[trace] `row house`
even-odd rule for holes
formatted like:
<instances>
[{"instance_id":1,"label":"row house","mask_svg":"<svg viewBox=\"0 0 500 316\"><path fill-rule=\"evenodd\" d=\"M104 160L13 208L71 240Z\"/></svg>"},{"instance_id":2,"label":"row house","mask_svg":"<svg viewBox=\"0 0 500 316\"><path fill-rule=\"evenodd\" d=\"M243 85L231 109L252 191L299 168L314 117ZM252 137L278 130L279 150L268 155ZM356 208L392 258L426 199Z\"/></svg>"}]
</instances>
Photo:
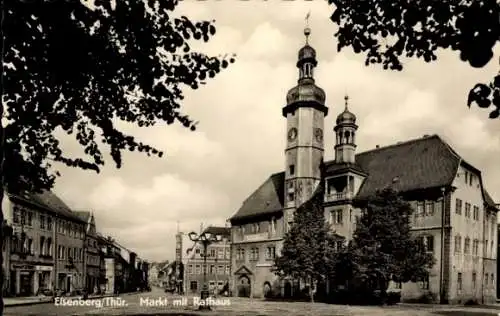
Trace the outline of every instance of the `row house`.
<instances>
[{"instance_id":1,"label":"row house","mask_svg":"<svg viewBox=\"0 0 500 316\"><path fill-rule=\"evenodd\" d=\"M3 284L2 291L3 296L5 297L9 296L9 290L8 292L9 285L7 277L8 277L8 273L10 265L10 248L11 242L10 242L12 234L12 227L8 225L6 220L2 221L3 229L2 227L4 236L2 247L2 259L3 257L2 266L2 274L4 282Z\"/></svg>"},{"instance_id":2,"label":"row house","mask_svg":"<svg viewBox=\"0 0 500 316\"><path fill-rule=\"evenodd\" d=\"M74 212L86 223L85 232L84 252L85 260L84 266L85 274L85 288L88 293L95 293L100 291L102 279L100 271L101 265L101 250L99 246L99 241L97 236L97 232L94 214L92 212L84 211Z\"/></svg>"},{"instance_id":3,"label":"row house","mask_svg":"<svg viewBox=\"0 0 500 316\"><path fill-rule=\"evenodd\" d=\"M230 255L231 241L230 228L224 227L209 226L203 232L222 236L221 242L212 243L207 248L207 254L204 253L203 245L199 242L195 244L188 253L189 257L185 266L185 284L187 293L200 293L203 287L204 275L204 269L206 269L207 282L208 288L211 293L219 294L229 284L231 267ZM205 254L206 256L206 267L205 264Z\"/></svg>"},{"instance_id":4,"label":"row house","mask_svg":"<svg viewBox=\"0 0 500 316\"><path fill-rule=\"evenodd\" d=\"M6 281L10 295L23 296L28 296L47 291L58 290L64 292L70 292L82 289L84 224L56 195L49 191L45 191L39 194L7 194L3 202L3 208L7 222L12 228L12 235L10 241L10 263L6 275Z\"/></svg>"},{"instance_id":5,"label":"row house","mask_svg":"<svg viewBox=\"0 0 500 316\"><path fill-rule=\"evenodd\" d=\"M482 303L494 302L496 298L498 233L496 228L498 208L486 190L482 172L464 159L439 135L425 135L419 138L357 153L357 118L349 109L349 97L345 97L344 110L335 118L334 137L334 159L324 160L324 121L330 109L325 105L326 94L315 82L313 74L317 65L316 52L307 41L310 31L307 27L305 31L306 43L299 51L297 65L299 76L297 85L289 90L282 113L286 120L286 145L284 155L284 171L273 174L248 197L237 212L230 218L232 241L232 289L239 296L265 296L270 293L288 296L294 288L291 280L278 278L272 270L274 258L280 254L284 237L292 224L296 209L312 198L321 182L325 189L324 202L324 216L333 233L342 238L339 243L344 244L352 239L358 218L366 209L368 199L384 188L391 187L402 195L412 205L415 212L411 219L412 232L435 257L436 263L430 272L429 278L403 284L391 283L391 287L400 289L403 299L413 299L425 296L442 303L463 303L472 300Z\"/></svg>"}]
</instances>

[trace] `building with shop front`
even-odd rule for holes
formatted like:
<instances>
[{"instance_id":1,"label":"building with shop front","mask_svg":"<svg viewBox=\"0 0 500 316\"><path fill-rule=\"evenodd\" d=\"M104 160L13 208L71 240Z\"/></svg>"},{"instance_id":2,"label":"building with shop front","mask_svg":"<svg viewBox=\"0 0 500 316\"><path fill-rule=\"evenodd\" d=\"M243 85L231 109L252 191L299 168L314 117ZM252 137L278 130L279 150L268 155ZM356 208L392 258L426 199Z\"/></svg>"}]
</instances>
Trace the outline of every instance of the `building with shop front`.
<instances>
[{"instance_id":1,"label":"building with shop front","mask_svg":"<svg viewBox=\"0 0 500 316\"><path fill-rule=\"evenodd\" d=\"M4 236L2 248L2 259L3 257L2 266L3 283L2 292L4 297L9 296L9 292L10 272L10 243L12 232L12 227L8 225L5 219L2 224L3 226L3 232Z\"/></svg>"},{"instance_id":2,"label":"building with shop front","mask_svg":"<svg viewBox=\"0 0 500 316\"><path fill-rule=\"evenodd\" d=\"M392 283L391 287L400 288L403 299L413 299L425 296L432 297L435 302L464 303L471 299L480 303L494 302L496 298L497 231L496 227L498 210L487 191L480 171L462 157L439 135L429 135L383 147L379 146L364 152L357 152L357 134L358 126L357 117L350 111L347 96L337 119L333 131L335 143L325 145L334 147L335 156L330 160L324 159L324 122L329 110L325 103L326 93L314 83L314 70L317 65L316 52L308 43L309 30L305 29L306 43L299 51L297 66L299 73L298 84L288 92L282 114L286 121L286 146L284 152L284 171L270 175L242 204L241 208L231 217L232 261L232 287L235 295L260 297L270 294L290 295L294 288L291 280L279 279L272 270L275 257L280 254L284 236L293 222L294 211L313 196L320 181L324 181L324 217L334 233L344 238L344 244L351 239L361 212L366 208L366 201L379 190L391 186L410 202L415 212L411 219L413 234L421 240L428 252L433 253L436 261L427 279L401 284Z\"/></svg>"},{"instance_id":3,"label":"building with shop front","mask_svg":"<svg viewBox=\"0 0 500 316\"><path fill-rule=\"evenodd\" d=\"M94 293L100 290L100 285L101 277L100 273L101 263L101 250L99 246L98 241L95 219L93 213L86 211L75 212L86 224L85 230L84 253L84 270L85 280L84 284L85 288L88 293Z\"/></svg>"},{"instance_id":4,"label":"building with shop front","mask_svg":"<svg viewBox=\"0 0 500 316\"><path fill-rule=\"evenodd\" d=\"M230 228L224 227L209 226L203 231L215 235L219 235L223 237L221 242L213 243L208 246L206 255L207 283L210 292L219 294L229 282L231 269L230 252L231 243L230 236ZM193 245L187 253L188 257L185 267L184 280L185 293L191 294L200 293L203 287L205 266L204 263L204 251L202 243L198 242Z\"/></svg>"}]
</instances>

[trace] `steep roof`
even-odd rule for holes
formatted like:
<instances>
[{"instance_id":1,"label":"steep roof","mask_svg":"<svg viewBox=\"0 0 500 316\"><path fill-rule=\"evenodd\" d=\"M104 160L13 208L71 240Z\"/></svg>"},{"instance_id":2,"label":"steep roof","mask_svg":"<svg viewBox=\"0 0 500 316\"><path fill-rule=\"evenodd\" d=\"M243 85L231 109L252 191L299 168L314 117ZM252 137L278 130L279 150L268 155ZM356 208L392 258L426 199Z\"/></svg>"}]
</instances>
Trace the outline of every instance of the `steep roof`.
<instances>
[{"instance_id":1,"label":"steep roof","mask_svg":"<svg viewBox=\"0 0 500 316\"><path fill-rule=\"evenodd\" d=\"M455 177L460 161L460 157L454 153L450 146L437 135L434 135L368 151L356 155L356 162L369 174L363 183L356 197L362 199L367 198L375 194L377 190L391 185L396 190L403 192L419 189L429 188L450 185Z\"/></svg>"},{"instance_id":2,"label":"steep roof","mask_svg":"<svg viewBox=\"0 0 500 316\"><path fill-rule=\"evenodd\" d=\"M83 220L75 214L63 201L52 192L47 190L45 190L41 193L12 194L9 194L9 197L19 201L33 205L46 210L47 211L60 216L80 222Z\"/></svg>"},{"instance_id":3,"label":"steep roof","mask_svg":"<svg viewBox=\"0 0 500 316\"><path fill-rule=\"evenodd\" d=\"M244 201L242 206L238 211L231 219L239 219L247 217L253 217L260 214L266 214L279 211L283 208L284 190L284 186L285 176L283 171L272 175L256 190Z\"/></svg>"},{"instance_id":4,"label":"steep roof","mask_svg":"<svg viewBox=\"0 0 500 316\"><path fill-rule=\"evenodd\" d=\"M496 211L500 210L500 204L497 205L494 201L493 199L485 189L484 191L484 196L485 202L489 207L498 210Z\"/></svg>"},{"instance_id":5,"label":"steep roof","mask_svg":"<svg viewBox=\"0 0 500 316\"><path fill-rule=\"evenodd\" d=\"M230 228L226 227L209 226L203 231L214 235L229 236L230 236Z\"/></svg>"},{"instance_id":6,"label":"steep roof","mask_svg":"<svg viewBox=\"0 0 500 316\"><path fill-rule=\"evenodd\" d=\"M396 190L404 192L413 190L451 185L461 162L461 158L444 140L437 135L433 135L363 152L356 155L356 164L338 166L333 160L325 163L326 176L346 168L368 174L357 195L357 199L363 199L375 194L377 190L390 185ZM230 219L235 220L271 213L283 209L284 189L284 172L272 174L255 192L253 192L237 212ZM485 190L485 199L489 205L493 202Z\"/></svg>"}]
</instances>

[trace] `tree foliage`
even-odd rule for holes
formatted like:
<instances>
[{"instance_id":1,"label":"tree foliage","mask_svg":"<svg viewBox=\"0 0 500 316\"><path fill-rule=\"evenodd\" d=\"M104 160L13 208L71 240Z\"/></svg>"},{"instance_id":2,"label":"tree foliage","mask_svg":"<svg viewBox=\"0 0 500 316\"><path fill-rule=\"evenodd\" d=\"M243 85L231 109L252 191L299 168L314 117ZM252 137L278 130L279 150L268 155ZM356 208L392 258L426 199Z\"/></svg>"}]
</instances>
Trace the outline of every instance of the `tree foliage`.
<instances>
[{"instance_id":1,"label":"tree foliage","mask_svg":"<svg viewBox=\"0 0 500 316\"><path fill-rule=\"evenodd\" d=\"M284 277L290 277L296 280L304 280L310 283L311 291L314 282L323 281L333 272L336 260L335 255L335 248L339 238L332 235L329 227L325 221L324 210L323 206L324 196L323 185L320 184L314 195L310 200L299 206L295 212L293 223L285 236L281 255L275 258L274 270L277 275ZM309 297L313 300L312 290Z\"/></svg>"},{"instance_id":2,"label":"tree foliage","mask_svg":"<svg viewBox=\"0 0 500 316\"><path fill-rule=\"evenodd\" d=\"M2 100L0 115L3 119L0 129L2 185L12 192L24 190L35 191L51 188L58 173L50 164L54 162L98 172L105 162L103 144L107 147L116 167L121 167L123 151L137 151L162 158L162 151L140 141L120 130L119 122L132 123L142 128L161 123L172 124L176 122L194 131L196 123L180 110L184 88L196 89L234 61L233 57L220 56L215 57L191 50L192 41L207 41L216 33L213 21L191 21L187 16L173 17L178 0L98 0L82 1L13 0L1 2L2 71L0 90ZM73 135L86 154L80 157L72 157L63 152L58 136L60 132ZM0 301L0 315L3 308Z\"/></svg>"},{"instance_id":3,"label":"tree foliage","mask_svg":"<svg viewBox=\"0 0 500 316\"><path fill-rule=\"evenodd\" d=\"M349 250L352 254L354 271L353 275L364 280L376 289L385 291L390 280L401 282L406 282L426 277L435 262L433 255L424 249L417 238L411 235L410 228L410 219L413 213L411 206L399 196L397 192L389 188L381 191L368 201L366 209L362 214L357 224Z\"/></svg>"},{"instance_id":4,"label":"tree foliage","mask_svg":"<svg viewBox=\"0 0 500 316\"><path fill-rule=\"evenodd\" d=\"M451 0L436 1L432 0L404 0L396 1L386 0L362 1L340 0L328 0L336 7L330 19L340 27L334 36L338 39L338 50L351 46L356 53L366 54L366 64L383 64L384 69L403 70L402 57L417 57L429 62L437 60L437 50L448 49L458 52L461 60L476 68L483 67L493 58L493 48L500 40L500 3L496 0L465 0L461 1ZM480 83L471 89L467 102L469 107L474 103L483 108L493 107L489 118L500 118L500 72L489 84Z\"/></svg>"}]
</instances>

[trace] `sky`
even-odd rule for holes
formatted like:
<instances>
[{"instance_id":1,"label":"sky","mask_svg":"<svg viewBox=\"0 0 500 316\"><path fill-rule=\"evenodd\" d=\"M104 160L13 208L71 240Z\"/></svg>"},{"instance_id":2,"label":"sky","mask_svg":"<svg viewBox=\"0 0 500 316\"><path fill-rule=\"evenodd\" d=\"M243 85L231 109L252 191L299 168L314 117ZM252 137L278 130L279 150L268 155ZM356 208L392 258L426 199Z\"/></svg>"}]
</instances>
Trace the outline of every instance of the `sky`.
<instances>
[{"instance_id":1,"label":"sky","mask_svg":"<svg viewBox=\"0 0 500 316\"><path fill-rule=\"evenodd\" d=\"M227 219L236 212L243 202L270 174L284 169L285 127L286 122L281 113L287 93L297 82L299 72L295 66L298 51L304 44L303 28L306 14L310 11L311 45L316 49L318 64L315 74L316 84L325 90L330 113L325 120L325 160L333 159L333 126L336 115L343 110L345 93L350 97L349 109L357 115L359 128L357 138L358 152L431 134L439 134L466 160L482 171L485 186L496 201L500 202L500 121L488 119L488 110L466 107L468 90L478 82L488 82L497 72L500 47L496 46L495 57L486 68L474 69L462 62L455 52L442 52L435 63L429 64L416 60L406 60L402 72L384 71L380 65L365 66L363 57L348 50L336 52L335 25L328 19L333 9L324 1L241 1L235 0L213 1L183 0L176 10L176 14L184 14L195 20L216 20L217 34L207 43L193 47L208 54L237 54L236 62L199 90L185 90L184 112L200 122L195 132L176 125L161 125L146 129L123 124L122 129L166 152L163 158L148 157L139 153L124 153L122 169L116 169L111 159L100 174L64 167L53 191L74 210L89 210L94 212L98 231L113 236L124 246L137 252L140 257L155 261L173 259L175 251L174 237L178 227L182 232L199 231L201 225L225 225ZM77 154L81 152L75 140L66 135L62 140L64 151Z\"/></svg>"}]
</instances>

